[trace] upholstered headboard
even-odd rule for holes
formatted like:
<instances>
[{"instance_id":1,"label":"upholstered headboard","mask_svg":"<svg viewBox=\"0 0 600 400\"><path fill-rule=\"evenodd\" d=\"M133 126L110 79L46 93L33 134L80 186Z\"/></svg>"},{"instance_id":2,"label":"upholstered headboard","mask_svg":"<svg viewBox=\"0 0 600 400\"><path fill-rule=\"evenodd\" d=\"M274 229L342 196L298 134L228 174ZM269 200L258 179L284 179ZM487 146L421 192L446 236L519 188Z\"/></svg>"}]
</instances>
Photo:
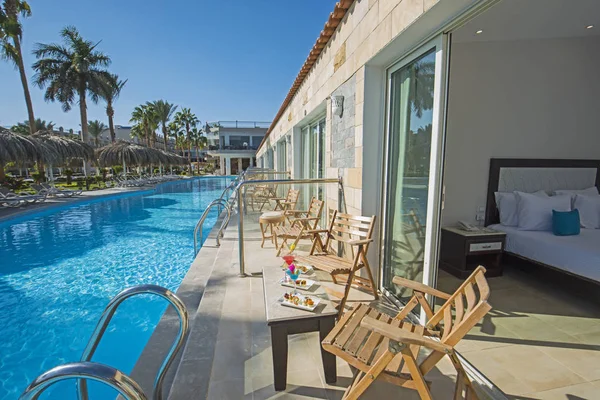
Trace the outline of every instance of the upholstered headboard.
<instances>
[{"instance_id":1,"label":"upholstered headboard","mask_svg":"<svg viewBox=\"0 0 600 400\"><path fill-rule=\"evenodd\" d=\"M499 222L499 216L495 201L494 193L498 191L509 192L515 191L532 192L544 190L550 194L553 190L564 189L584 189L594 186L600 188L600 160L536 159L491 159L488 184L485 220L485 226Z\"/></svg>"}]
</instances>

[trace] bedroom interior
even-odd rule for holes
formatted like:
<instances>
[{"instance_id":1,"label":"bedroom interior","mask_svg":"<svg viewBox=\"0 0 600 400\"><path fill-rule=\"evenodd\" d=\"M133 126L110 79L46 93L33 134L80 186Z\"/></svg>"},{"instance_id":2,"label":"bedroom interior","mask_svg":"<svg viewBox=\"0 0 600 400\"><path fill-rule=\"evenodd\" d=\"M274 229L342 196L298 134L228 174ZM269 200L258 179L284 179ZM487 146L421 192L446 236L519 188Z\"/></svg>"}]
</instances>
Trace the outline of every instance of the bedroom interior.
<instances>
[{"instance_id":1,"label":"bedroom interior","mask_svg":"<svg viewBox=\"0 0 600 400\"><path fill-rule=\"evenodd\" d=\"M502 0L452 33L451 43L443 182L444 187L438 289L451 293L461 282L460 276L480 264L490 264L501 258L500 276L490 278L492 312L472 330L459 350L464 357L508 394L520 399L541 398L585 399L600 398L600 215L600 114L598 106L600 59L600 21L593 21L600 13L600 2L580 1L575 9L568 0ZM460 220L475 227L472 232L454 228ZM460 250L449 254L448 247L456 248Z\"/></svg>"}]
</instances>

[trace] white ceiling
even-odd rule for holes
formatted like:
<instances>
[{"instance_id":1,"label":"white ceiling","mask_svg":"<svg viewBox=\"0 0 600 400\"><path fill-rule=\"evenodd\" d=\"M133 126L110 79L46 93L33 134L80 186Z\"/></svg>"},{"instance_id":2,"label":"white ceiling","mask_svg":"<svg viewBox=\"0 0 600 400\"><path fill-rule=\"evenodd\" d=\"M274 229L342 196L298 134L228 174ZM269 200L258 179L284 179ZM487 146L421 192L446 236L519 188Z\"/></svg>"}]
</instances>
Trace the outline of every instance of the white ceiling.
<instances>
[{"instance_id":1,"label":"white ceiling","mask_svg":"<svg viewBox=\"0 0 600 400\"><path fill-rule=\"evenodd\" d=\"M453 33L453 42L499 41L594 36L600 35L600 0L500 0L502 1L466 24ZM589 25L594 25L593 29L585 29ZM479 30L484 30L480 35L475 33Z\"/></svg>"}]
</instances>

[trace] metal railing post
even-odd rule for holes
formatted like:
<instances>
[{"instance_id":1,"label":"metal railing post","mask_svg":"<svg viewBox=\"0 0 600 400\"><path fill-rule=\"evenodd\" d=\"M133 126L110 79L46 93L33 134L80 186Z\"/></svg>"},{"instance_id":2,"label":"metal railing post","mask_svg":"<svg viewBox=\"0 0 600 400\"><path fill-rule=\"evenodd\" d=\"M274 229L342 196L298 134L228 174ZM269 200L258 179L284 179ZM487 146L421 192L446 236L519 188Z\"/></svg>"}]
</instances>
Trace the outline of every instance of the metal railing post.
<instances>
[{"instance_id":1,"label":"metal railing post","mask_svg":"<svg viewBox=\"0 0 600 400\"><path fill-rule=\"evenodd\" d=\"M244 182L242 182L237 186L238 210L238 238L239 258L240 270L239 277L246 277L245 270L244 244L243 241L244 236L243 225L243 204L245 201L245 197L242 202L242 186Z\"/></svg>"}]
</instances>

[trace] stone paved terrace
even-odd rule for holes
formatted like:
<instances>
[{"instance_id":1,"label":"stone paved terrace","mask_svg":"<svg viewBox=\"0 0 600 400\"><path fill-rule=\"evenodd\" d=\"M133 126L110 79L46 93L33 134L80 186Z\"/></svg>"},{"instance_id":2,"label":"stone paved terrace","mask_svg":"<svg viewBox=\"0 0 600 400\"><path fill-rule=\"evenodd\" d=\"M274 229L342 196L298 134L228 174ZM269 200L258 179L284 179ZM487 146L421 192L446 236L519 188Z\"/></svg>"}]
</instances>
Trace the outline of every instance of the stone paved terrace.
<instances>
[{"instance_id":1,"label":"stone paved terrace","mask_svg":"<svg viewBox=\"0 0 600 400\"><path fill-rule=\"evenodd\" d=\"M189 339L184 351L169 394L169 400L200 399L340 399L351 381L352 371L342 359L337 359L338 379L335 385L326 385L323 374L318 333L301 334L290 336L289 341L287 388L284 392L276 392L273 387L272 357L270 332L265 320L265 309L262 278L257 275L244 278L239 277L237 221L233 218L219 249L214 248L214 239L209 238L196 259L192 269L212 271L205 286L198 289L203 291L201 302L195 315ZM275 256L274 246L268 242L264 249L260 249L260 236L256 214L245 217L246 273L259 273L265 265L280 266L280 259ZM449 360L444 360L426 378L433 382L431 386L434 399L452 399L456 373ZM360 398L371 399L389 398L418 399L417 393L408 389L402 389L383 382L377 382ZM318 279L329 280L328 275L318 272ZM357 299L360 293L351 293L351 298ZM495 398L504 398L501 393L497 392ZM299 247L300 253L307 247ZM331 281L323 285L334 285Z\"/></svg>"}]
</instances>

